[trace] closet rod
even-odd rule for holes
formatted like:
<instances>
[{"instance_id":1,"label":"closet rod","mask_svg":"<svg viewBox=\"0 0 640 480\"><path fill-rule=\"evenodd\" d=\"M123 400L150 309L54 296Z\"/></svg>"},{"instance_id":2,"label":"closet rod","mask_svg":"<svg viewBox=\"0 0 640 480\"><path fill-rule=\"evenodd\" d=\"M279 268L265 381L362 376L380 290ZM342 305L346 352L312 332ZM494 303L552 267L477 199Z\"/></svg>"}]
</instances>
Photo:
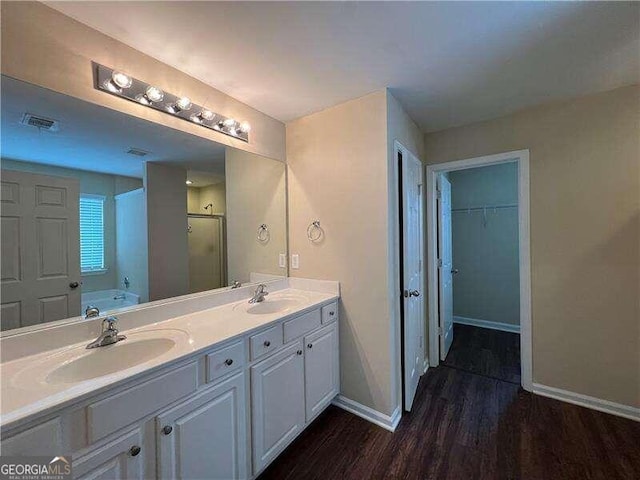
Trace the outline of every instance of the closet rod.
<instances>
[{"instance_id":1,"label":"closet rod","mask_svg":"<svg viewBox=\"0 0 640 480\"><path fill-rule=\"evenodd\" d=\"M500 205L490 205L477 207L457 208L450 210L453 212L464 212L477 211L497 209L510 208L517 208L519 204L504 204Z\"/></svg>"}]
</instances>

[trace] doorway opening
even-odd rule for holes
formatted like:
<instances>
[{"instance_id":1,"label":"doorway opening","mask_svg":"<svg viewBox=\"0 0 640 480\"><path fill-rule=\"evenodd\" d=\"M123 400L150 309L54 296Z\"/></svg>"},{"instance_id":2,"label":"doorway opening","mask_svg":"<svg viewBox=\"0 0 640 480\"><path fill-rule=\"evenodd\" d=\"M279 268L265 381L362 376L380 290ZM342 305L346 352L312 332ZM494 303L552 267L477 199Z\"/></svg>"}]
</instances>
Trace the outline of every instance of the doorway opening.
<instances>
[{"instance_id":1,"label":"doorway opening","mask_svg":"<svg viewBox=\"0 0 640 480\"><path fill-rule=\"evenodd\" d=\"M532 389L531 348L528 151L524 150L428 166L426 178L427 188L427 242L429 361L430 366L444 365L503 380L521 384L527 391Z\"/></svg>"}]
</instances>

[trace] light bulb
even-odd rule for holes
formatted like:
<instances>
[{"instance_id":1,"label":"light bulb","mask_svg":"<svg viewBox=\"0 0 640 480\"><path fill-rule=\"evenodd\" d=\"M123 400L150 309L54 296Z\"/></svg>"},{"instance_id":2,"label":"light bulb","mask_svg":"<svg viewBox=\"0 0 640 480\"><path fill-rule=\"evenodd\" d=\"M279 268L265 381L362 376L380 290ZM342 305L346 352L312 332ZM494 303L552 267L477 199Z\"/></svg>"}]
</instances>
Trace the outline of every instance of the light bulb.
<instances>
[{"instance_id":1,"label":"light bulb","mask_svg":"<svg viewBox=\"0 0 640 480\"><path fill-rule=\"evenodd\" d=\"M145 92L145 95L149 101L155 103L160 102L163 100L164 96L164 92L158 88L153 86L148 86Z\"/></svg>"},{"instance_id":2,"label":"light bulb","mask_svg":"<svg viewBox=\"0 0 640 480\"><path fill-rule=\"evenodd\" d=\"M208 121L212 120L215 116L215 114L209 110L203 109L199 114L202 119Z\"/></svg>"},{"instance_id":3,"label":"light bulb","mask_svg":"<svg viewBox=\"0 0 640 480\"><path fill-rule=\"evenodd\" d=\"M244 120L241 124L240 122L239 130L243 133L248 133L251 129L251 127L249 123L245 121Z\"/></svg>"},{"instance_id":4,"label":"light bulb","mask_svg":"<svg viewBox=\"0 0 640 480\"><path fill-rule=\"evenodd\" d=\"M228 118L224 120L223 125L226 127L230 128L235 126L236 125L236 121L232 118Z\"/></svg>"},{"instance_id":5,"label":"light bulb","mask_svg":"<svg viewBox=\"0 0 640 480\"><path fill-rule=\"evenodd\" d=\"M132 83L132 78L121 72L113 71L112 76L112 80L115 85L120 88L125 89L131 87Z\"/></svg>"},{"instance_id":6,"label":"light bulb","mask_svg":"<svg viewBox=\"0 0 640 480\"><path fill-rule=\"evenodd\" d=\"M187 97L180 97L176 103L176 106L181 110L188 110L191 108L192 104L191 100Z\"/></svg>"}]
</instances>

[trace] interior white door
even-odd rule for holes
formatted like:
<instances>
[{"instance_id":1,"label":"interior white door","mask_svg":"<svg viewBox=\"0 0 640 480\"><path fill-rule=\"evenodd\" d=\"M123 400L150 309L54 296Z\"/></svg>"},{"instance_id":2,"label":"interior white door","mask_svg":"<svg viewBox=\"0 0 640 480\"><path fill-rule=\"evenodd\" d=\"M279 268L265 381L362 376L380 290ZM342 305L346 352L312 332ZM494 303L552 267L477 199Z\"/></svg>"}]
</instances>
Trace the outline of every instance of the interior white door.
<instances>
[{"instance_id":1,"label":"interior white door","mask_svg":"<svg viewBox=\"0 0 640 480\"><path fill-rule=\"evenodd\" d=\"M423 283L423 226L422 187L423 179L421 162L414 156L407 152L402 152L402 204L403 296L404 308L403 312L404 370L404 409L410 412L420 377L423 372L423 364L425 356L424 347L424 327L425 321L423 296L421 291Z\"/></svg>"},{"instance_id":2,"label":"interior white door","mask_svg":"<svg viewBox=\"0 0 640 480\"><path fill-rule=\"evenodd\" d=\"M453 341L453 288L452 277L453 273L452 248L451 209L451 184L445 175L439 175L438 182L438 204L439 222L438 226L439 280L439 315L440 337L440 359L445 360Z\"/></svg>"},{"instance_id":3,"label":"interior white door","mask_svg":"<svg viewBox=\"0 0 640 480\"><path fill-rule=\"evenodd\" d=\"M157 434L159 478L186 479L209 479L226 480L243 479L247 477L246 467L247 433L245 403L245 374L239 374L229 379L156 417L156 428Z\"/></svg>"},{"instance_id":4,"label":"interior white door","mask_svg":"<svg viewBox=\"0 0 640 480\"><path fill-rule=\"evenodd\" d=\"M1 228L2 232L1 255L1 301L2 329L18 328L80 315L81 288L79 243L79 182L75 179L41 175L16 171L2 170L1 193Z\"/></svg>"}]
</instances>

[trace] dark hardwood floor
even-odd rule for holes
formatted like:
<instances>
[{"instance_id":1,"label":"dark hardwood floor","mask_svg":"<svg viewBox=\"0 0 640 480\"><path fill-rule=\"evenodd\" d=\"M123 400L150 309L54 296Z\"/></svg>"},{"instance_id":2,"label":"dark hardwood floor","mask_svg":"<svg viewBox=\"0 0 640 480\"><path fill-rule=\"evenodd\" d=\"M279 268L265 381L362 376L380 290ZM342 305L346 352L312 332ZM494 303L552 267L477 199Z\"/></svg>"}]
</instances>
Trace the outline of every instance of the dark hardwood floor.
<instances>
[{"instance_id":1,"label":"dark hardwood floor","mask_svg":"<svg viewBox=\"0 0 640 480\"><path fill-rule=\"evenodd\" d=\"M440 480L449 479L527 479L544 480L567 479L640 479L640 423L527 393L515 384L443 365L429 370L421 380L412 412L404 414L395 433L391 433L332 405L260 476L258 480L329 479L361 480L374 479Z\"/></svg>"},{"instance_id":2,"label":"dark hardwood floor","mask_svg":"<svg viewBox=\"0 0 640 480\"><path fill-rule=\"evenodd\" d=\"M450 367L514 383L520 385L520 335L518 334L459 324L454 324L454 339L449 352L443 364Z\"/></svg>"}]
</instances>

